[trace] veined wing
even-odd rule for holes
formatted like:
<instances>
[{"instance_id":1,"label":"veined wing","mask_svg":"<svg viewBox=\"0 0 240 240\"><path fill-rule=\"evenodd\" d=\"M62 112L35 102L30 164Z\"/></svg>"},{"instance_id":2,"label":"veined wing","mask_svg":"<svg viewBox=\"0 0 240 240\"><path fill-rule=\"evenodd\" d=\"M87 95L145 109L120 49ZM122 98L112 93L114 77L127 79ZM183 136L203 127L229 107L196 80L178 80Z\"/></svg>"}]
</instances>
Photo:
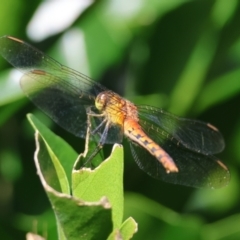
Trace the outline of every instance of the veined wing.
<instances>
[{"instance_id":1,"label":"veined wing","mask_svg":"<svg viewBox=\"0 0 240 240\"><path fill-rule=\"evenodd\" d=\"M165 169L160 162L145 149L132 142L130 142L132 154L139 167L152 177L166 182L188 186L197 187L218 188L227 185L230 179L230 174L226 166L218 159L211 154L219 152L224 148L224 142L222 136L216 128L203 122L181 118L157 108L145 106L138 106L139 123L146 134L170 155L178 168L179 172L175 173L167 173Z\"/></svg>"},{"instance_id":2,"label":"veined wing","mask_svg":"<svg viewBox=\"0 0 240 240\"><path fill-rule=\"evenodd\" d=\"M130 141L131 150L135 160L138 166L149 175L154 178L170 183L194 187L203 188L219 188L225 186L229 183L230 179L230 174L226 166L219 160L215 157L211 155L203 155L203 154L194 152L181 146L177 146L171 142L165 142L160 146L172 157L178 168L179 172L175 173L167 173L166 170L160 162L147 151L143 148L137 145ZM152 133L148 135L152 138ZM159 139L155 138L154 140L156 141Z\"/></svg>"},{"instance_id":3,"label":"veined wing","mask_svg":"<svg viewBox=\"0 0 240 240\"><path fill-rule=\"evenodd\" d=\"M56 77L45 72L40 73L39 71L33 71L29 72L22 76L21 81L21 86L26 95L31 99L33 103L49 116L58 124L65 129L75 135L79 137L86 138L87 120L86 107L94 105L94 98L88 98L87 96L81 97L74 90L70 90L69 87L70 85L59 84L60 79Z\"/></svg>"},{"instance_id":4,"label":"veined wing","mask_svg":"<svg viewBox=\"0 0 240 240\"><path fill-rule=\"evenodd\" d=\"M212 154L220 152L225 148L224 140L220 132L215 127L210 124L200 121L182 118L169 113L161 109L156 108L148 106L138 106L138 112L141 125L145 131L150 132L152 127L154 130L154 134L158 136L158 140L161 139L161 143L165 141L172 141L175 145L179 145L190 150L207 155L208 154Z\"/></svg>"},{"instance_id":5,"label":"veined wing","mask_svg":"<svg viewBox=\"0 0 240 240\"><path fill-rule=\"evenodd\" d=\"M66 85L57 77L41 71L37 70L26 73L21 79L21 87L28 97L43 111L52 118L52 120L71 133L79 137L85 138L88 124L87 121L87 115L89 106L94 113L98 113L98 111L95 107L95 96L86 94L83 91L80 96L76 90L68 84ZM90 136L95 142L99 142L103 133L105 128L105 124L101 124L105 117L91 117L91 131L101 125L101 126L95 134ZM122 140L122 136L118 126L110 126L104 143L120 143Z\"/></svg>"},{"instance_id":6,"label":"veined wing","mask_svg":"<svg viewBox=\"0 0 240 240\"><path fill-rule=\"evenodd\" d=\"M95 96L106 89L105 87L79 72L65 66L61 64L55 60L29 44L18 39L9 36L5 36L0 38L0 54L11 64L22 72L27 73L37 70L48 73L50 75L54 76L58 82L59 86L63 89L66 88L66 90L71 92L78 96L81 96L81 94L91 95Z\"/></svg>"},{"instance_id":7,"label":"veined wing","mask_svg":"<svg viewBox=\"0 0 240 240\"><path fill-rule=\"evenodd\" d=\"M24 73L21 79L21 86L26 95L44 112L52 118L57 123L62 127L76 136L84 138L86 137L87 120L86 108L91 107L91 111L98 113L97 109L95 107L95 98L100 92L108 90L100 84L92 80L86 76L72 69L62 65L39 50L20 40L12 37L5 36L0 38L0 54L10 63ZM122 134L116 134L120 130L114 126L110 126L108 132L105 143L110 143L121 142L122 138ZM92 117L91 121L93 129L99 125L104 119L100 117ZM103 124L102 126L92 138L97 142L101 137L101 135L104 130L105 125Z\"/></svg>"},{"instance_id":8,"label":"veined wing","mask_svg":"<svg viewBox=\"0 0 240 240\"><path fill-rule=\"evenodd\" d=\"M140 121L139 122L143 130L147 135L149 137L168 153L174 161L179 171L176 173L167 173L166 170L159 161L146 150L130 141L130 143L133 156L139 167L151 176L155 178L166 182L195 187L219 188L227 185L230 179L230 174L226 166L218 159L210 154L210 153L219 151L224 146L222 138L214 128L208 127L205 123L198 121L193 121L177 117L161 110L142 106L138 108ZM211 141L212 140L216 139L217 143L211 145ZM204 138L205 142L200 139ZM206 145L210 143L210 147ZM201 129L203 132L201 135Z\"/></svg>"}]
</instances>

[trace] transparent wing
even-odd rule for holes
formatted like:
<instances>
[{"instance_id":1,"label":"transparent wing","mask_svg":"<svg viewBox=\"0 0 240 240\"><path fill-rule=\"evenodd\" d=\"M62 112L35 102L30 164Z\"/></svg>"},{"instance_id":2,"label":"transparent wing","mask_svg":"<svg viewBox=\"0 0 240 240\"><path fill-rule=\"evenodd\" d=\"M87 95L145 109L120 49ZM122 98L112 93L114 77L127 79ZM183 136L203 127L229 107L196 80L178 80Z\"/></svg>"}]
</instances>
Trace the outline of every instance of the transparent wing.
<instances>
[{"instance_id":1,"label":"transparent wing","mask_svg":"<svg viewBox=\"0 0 240 240\"><path fill-rule=\"evenodd\" d=\"M86 76L72 69L62 65L42 52L28 44L18 39L6 36L0 38L0 54L11 64L25 74L21 77L21 86L26 95L33 101L33 103L49 116L58 124L66 130L79 137L86 138L87 118L86 110L89 106L93 112L98 113L97 109L95 107L95 99L98 94L103 91L108 90L100 84L92 80ZM105 143L110 143L121 142L122 138L121 132L117 134L118 128L114 126L109 126L108 133ZM103 120L103 118L93 117L91 118L93 127L98 126ZM101 139L101 134L104 129L104 125L99 130L94 137L94 141Z\"/></svg>"},{"instance_id":2,"label":"transparent wing","mask_svg":"<svg viewBox=\"0 0 240 240\"><path fill-rule=\"evenodd\" d=\"M37 74L30 72L22 76L21 81L21 86L26 95L33 101L33 103L37 106L49 116L58 124L65 129L75 135L79 137L85 138L86 134L87 122L86 108L94 104L94 100L89 99L85 96L86 97L80 97L75 91L71 91L67 88L68 84L64 89L63 84L59 84L59 79L56 77L46 73L42 74Z\"/></svg>"},{"instance_id":3,"label":"transparent wing","mask_svg":"<svg viewBox=\"0 0 240 240\"><path fill-rule=\"evenodd\" d=\"M165 137L159 137L159 135L156 135L154 129L150 128L149 130L144 129L148 136L160 145L172 158L176 164L178 168L179 172L175 173L166 173L166 170L158 160L154 157L145 149L131 142L130 141L131 150L135 160L139 167L149 175L157 179L162 180L166 182L188 186L195 187L218 188L222 187L228 184L230 177L229 171L225 165L215 157L211 155L206 155L192 151L180 145L176 145L173 141Z\"/></svg>"},{"instance_id":4,"label":"transparent wing","mask_svg":"<svg viewBox=\"0 0 240 240\"><path fill-rule=\"evenodd\" d=\"M226 166L215 157L211 155L207 156L181 147L173 146L173 142L166 142L161 146L164 150L170 154L179 169L179 173L166 173L166 169L158 161L143 148L134 144L135 143L130 142L131 150L135 160L138 166L150 176L163 181L171 183L194 187L203 188L201 187L210 188L219 188L225 186L229 183L230 178L230 174Z\"/></svg>"},{"instance_id":5,"label":"transparent wing","mask_svg":"<svg viewBox=\"0 0 240 240\"><path fill-rule=\"evenodd\" d=\"M145 106L138 106L139 119L139 123L146 134L170 155L176 164L179 170L179 173L166 173L166 169L147 151L143 148L133 143L130 143L133 156L139 167L151 176L158 179L171 183L195 187L200 187L217 188L227 185L230 179L230 175L228 169L222 162L212 155L213 153L220 152L224 147L224 141L222 136L216 128L204 122L181 118L157 108Z\"/></svg>"},{"instance_id":6,"label":"transparent wing","mask_svg":"<svg viewBox=\"0 0 240 240\"><path fill-rule=\"evenodd\" d=\"M9 36L5 36L0 38L0 54L11 64L22 72L27 73L35 70L39 70L55 77L59 84L59 88L66 89L65 91L75 92L74 93L79 96L83 93L87 95L95 96L106 89L105 87L89 78L83 74L72 69L62 65L55 60L29 44L18 39Z\"/></svg>"},{"instance_id":7,"label":"transparent wing","mask_svg":"<svg viewBox=\"0 0 240 240\"><path fill-rule=\"evenodd\" d=\"M151 176L158 179L171 183L195 187L199 187L218 188L227 185L230 179L230 175L228 169L222 162L211 154L219 152L224 148L224 141L222 136L216 128L204 122L181 118L157 108L146 106L138 106L139 119L139 123L146 134L170 155L176 164L179 170L179 173L166 173L166 170L159 161L143 148L131 142L130 143L132 153L139 167Z\"/></svg>"},{"instance_id":8,"label":"transparent wing","mask_svg":"<svg viewBox=\"0 0 240 240\"><path fill-rule=\"evenodd\" d=\"M200 121L182 118L169 113L161 109L156 108L147 106L138 106L139 115L140 121L140 125L147 131L151 128L155 128L154 134L159 136L156 138L159 138L167 140L171 139L175 144L180 145L186 148L199 153L206 154L212 154L220 152L224 149L225 145L224 140L220 132L215 127L210 124Z\"/></svg>"}]
</instances>

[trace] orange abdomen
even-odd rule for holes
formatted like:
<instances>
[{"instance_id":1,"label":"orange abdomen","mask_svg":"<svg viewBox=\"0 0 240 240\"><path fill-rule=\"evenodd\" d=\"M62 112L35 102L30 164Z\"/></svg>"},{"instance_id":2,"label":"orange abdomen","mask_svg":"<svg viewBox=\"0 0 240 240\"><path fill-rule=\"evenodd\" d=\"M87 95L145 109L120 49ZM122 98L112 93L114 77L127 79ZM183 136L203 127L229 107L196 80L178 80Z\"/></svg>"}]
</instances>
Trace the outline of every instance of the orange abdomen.
<instances>
[{"instance_id":1,"label":"orange abdomen","mask_svg":"<svg viewBox=\"0 0 240 240\"><path fill-rule=\"evenodd\" d=\"M124 122L124 134L133 141L138 144L142 147L146 149L149 153L155 157L156 157L156 161L158 160L163 166L166 170L167 173L174 172L178 172L178 169L173 160L168 154L168 153L163 150L160 146L145 134L138 122L132 119L130 119L126 118Z\"/></svg>"}]
</instances>

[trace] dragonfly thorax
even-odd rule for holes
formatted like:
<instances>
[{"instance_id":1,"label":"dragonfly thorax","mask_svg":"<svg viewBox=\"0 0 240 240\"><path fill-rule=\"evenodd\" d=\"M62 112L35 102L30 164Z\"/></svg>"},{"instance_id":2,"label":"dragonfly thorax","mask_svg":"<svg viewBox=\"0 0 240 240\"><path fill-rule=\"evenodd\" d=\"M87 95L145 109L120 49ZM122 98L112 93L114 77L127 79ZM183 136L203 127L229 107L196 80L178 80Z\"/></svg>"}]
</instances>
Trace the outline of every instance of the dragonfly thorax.
<instances>
[{"instance_id":1,"label":"dragonfly thorax","mask_svg":"<svg viewBox=\"0 0 240 240\"><path fill-rule=\"evenodd\" d=\"M125 100L117 94L111 91L105 91L98 94L95 101L95 106L108 120L111 124L116 124L123 125L123 123L125 119L127 114L126 108L126 100Z\"/></svg>"}]
</instances>

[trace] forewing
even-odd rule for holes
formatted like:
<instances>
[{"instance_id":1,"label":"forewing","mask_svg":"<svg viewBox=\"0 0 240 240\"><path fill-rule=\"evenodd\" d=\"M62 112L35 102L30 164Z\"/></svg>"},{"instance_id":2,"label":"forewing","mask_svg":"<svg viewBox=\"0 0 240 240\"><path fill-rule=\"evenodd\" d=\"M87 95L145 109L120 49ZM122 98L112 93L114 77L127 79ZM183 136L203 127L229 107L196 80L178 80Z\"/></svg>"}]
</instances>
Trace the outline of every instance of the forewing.
<instances>
[{"instance_id":1,"label":"forewing","mask_svg":"<svg viewBox=\"0 0 240 240\"><path fill-rule=\"evenodd\" d=\"M139 115L140 121L141 126L146 130L152 127L155 129L156 133L161 135L161 138L170 139L178 145L181 145L186 148L199 153L206 154L212 154L220 152L225 148L224 140L220 132L215 127L210 124L200 121L187 119L176 116L165 111L161 109L156 108L147 106L138 106Z\"/></svg>"},{"instance_id":2,"label":"forewing","mask_svg":"<svg viewBox=\"0 0 240 240\"><path fill-rule=\"evenodd\" d=\"M85 96L80 97L76 92L68 88L69 85L64 86L63 82L59 84L60 79L47 73L42 74L38 74L30 72L22 76L21 81L21 86L26 95L33 101L33 103L49 116L58 124L65 129L75 135L79 137L85 138L86 132L87 122L86 107L90 105L94 104L94 100L90 99Z\"/></svg>"},{"instance_id":3,"label":"forewing","mask_svg":"<svg viewBox=\"0 0 240 240\"><path fill-rule=\"evenodd\" d=\"M79 95L83 93L95 96L102 91L107 89L83 74L72 69L62 65L55 60L29 44L18 39L9 36L5 36L0 38L0 54L11 64L22 72L25 73L37 70L40 70L58 78L61 82L65 82L64 86L69 85L69 87L74 88Z\"/></svg>"},{"instance_id":4,"label":"forewing","mask_svg":"<svg viewBox=\"0 0 240 240\"><path fill-rule=\"evenodd\" d=\"M21 77L21 86L26 95L44 112L52 118L57 123L65 129L75 135L79 137L85 138L87 125L87 108L91 107L91 111L95 113L99 113L95 107L95 98L100 92L108 90L100 84L92 80L88 77L72 69L62 65L39 50L24 42L18 39L6 36L0 38L0 54L11 64L25 74ZM104 142L109 143L121 142L122 138L122 134L118 132L118 126L110 126L108 130L108 134ZM91 120L93 129L103 121L103 118L99 117L91 117ZM95 135L96 136L91 135L92 140L99 141L105 126L104 124Z\"/></svg>"}]
</instances>

